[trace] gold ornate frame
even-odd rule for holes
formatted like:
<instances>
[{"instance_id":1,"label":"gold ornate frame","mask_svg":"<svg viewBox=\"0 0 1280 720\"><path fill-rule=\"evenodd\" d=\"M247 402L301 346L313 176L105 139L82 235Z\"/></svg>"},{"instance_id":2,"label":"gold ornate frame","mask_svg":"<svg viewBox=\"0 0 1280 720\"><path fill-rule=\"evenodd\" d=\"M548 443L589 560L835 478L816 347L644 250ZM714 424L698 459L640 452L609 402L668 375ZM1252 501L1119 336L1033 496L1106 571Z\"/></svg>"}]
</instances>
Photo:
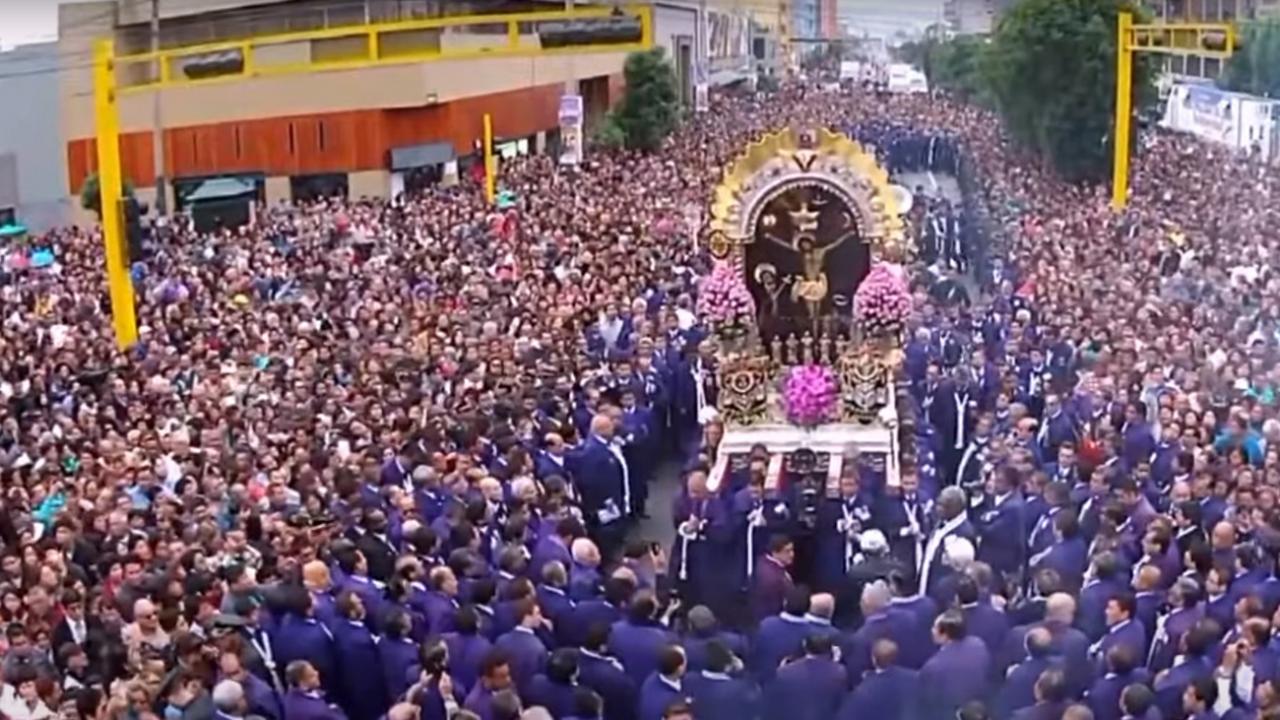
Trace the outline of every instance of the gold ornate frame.
<instances>
[{"instance_id":1,"label":"gold ornate frame","mask_svg":"<svg viewBox=\"0 0 1280 720\"><path fill-rule=\"evenodd\" d=\"M869 243L873 261L907 262L911 252L902 215L910 198L903 199L872 151L843 134L823 128L804 130L790 128L767 135L753 143L727 168L713 198L707 246L713 256L742 267L745 246L754 242L756 221L771 199L795 186L822 186L857 211L865 242ZM720 414L729 427L745 427L775 421L776 383L788 366L815 362L833 367L841 387L837 423L877 424L879 410L892 403L894 372L900 361L900 351L871 341L807 335L762 348L757 335L744 343L719 344Z\"/></svg>"},{"instance_id":2,"label":"gold ornate frame","mask_svg":"<svg viewBox=\"0 0 1280 720\"><path fill-rule=\"evenodd\" d=\"M820 185L846 200L849 206L857 209L866 240L870 243L874 259L904 263L909 251L905 238L905 226L901 216L902 202L889 180L887 171L879 165L874 154L846 135L823 128L804 130L789 128L765 136L751 145L727 168L714 196L709 227L708 246L712 255L721 259L741 259L742 246L753 242L755 223L767 201L785 188L800 184Z\"/></svg>"}]
</instances>

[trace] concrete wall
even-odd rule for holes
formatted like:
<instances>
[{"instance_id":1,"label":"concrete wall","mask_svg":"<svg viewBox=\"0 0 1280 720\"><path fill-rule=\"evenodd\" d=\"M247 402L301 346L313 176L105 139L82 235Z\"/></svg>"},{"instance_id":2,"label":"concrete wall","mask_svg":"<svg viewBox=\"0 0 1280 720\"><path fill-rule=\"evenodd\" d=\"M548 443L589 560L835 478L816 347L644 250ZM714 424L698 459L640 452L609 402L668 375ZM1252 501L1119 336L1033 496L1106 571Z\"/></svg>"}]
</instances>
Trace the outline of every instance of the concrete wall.
<instances>
[{"instance_id":1,"label":"concrete wall","mask_svg":"<svg viewBox=\"0 0 1280 720\"><path fill-rule=\"evenodd\" d=\"M375 108L415 107L520 88L552 84L621 72L625 57L624 53L606 53L589 55L458 60L399 65L382 68L234 80L162 90L163 115L166 128L240 120ZM68 70L61 85L63 104L63 135L67 140L93 136L92 79L89 69ZM124 94L119 105L122 132L152 128L152 100L149 92Z\"/></svg>"},{"instance_id":2,"label":"concrete wall","mask_svg":"<svg viewBox=\"0 0 1280 720\"><path fill-rule=\"evenodd\" d=\"M378 171L371 171L351 173L348 178L348 196L352 198L369 197L386 197L390 189L390 172L383 170Z\"/></svg>"},{"instance_id":3,"label":"concrete wall","mask_svg":"<svg viewBox=\"0 0 1280 720\"><path fill-rule=\"evenodd\" d=\"M0 206L14 206L21 221L37 232L64 222L66 213L66 165L59 128L51 119L60 116L58 86L53 72L43 72L58 67L59 61L56 42L24 46L0 55L0 62L8 71L0 75L0 98L4 99L6 109L0 112L0 155L8 155L12 164L8 181L0 177L0 186L9 198L0 197Z\"/></svg>"}]
</instances>

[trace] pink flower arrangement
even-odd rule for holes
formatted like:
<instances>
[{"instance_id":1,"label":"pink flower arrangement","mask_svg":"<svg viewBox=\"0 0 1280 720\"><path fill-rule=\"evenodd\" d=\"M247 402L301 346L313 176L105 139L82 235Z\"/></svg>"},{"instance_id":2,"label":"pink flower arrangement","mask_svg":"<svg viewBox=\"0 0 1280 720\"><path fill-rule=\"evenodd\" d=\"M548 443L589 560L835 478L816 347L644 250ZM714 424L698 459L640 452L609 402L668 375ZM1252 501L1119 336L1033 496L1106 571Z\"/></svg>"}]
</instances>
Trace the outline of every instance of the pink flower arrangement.
<instances>
[{"instance_id":1,"label":"pink flower arrangement","mask_svg":"<svg viewBox=\"0 0 1280 720\"><path fill-rule=\"evenodd\" d=\"M886 263L875 263L855 292L853 313L870 335L890 335L899 332L912 310L912 296L900 268Z\"/></svg>"},{"instance_id":2,"label":"pink flower arrangement","mask_svg":"<svg viewBox=\"0 0 1280 720\"><path fill-rule=\"evenodd\" d=\"M784 381L782 401L787 418L793 424L806 427L812 427L829 421L833 418L838 398L838 383L831 368L819 365L803 365L792 367L788 372Z\"/></svg>"},{"instance_id":3,"label":"pink flower arrangement","mask_svg":"<svg viewBox=\"0 0 1280 720\"><path fill-rule=\"evenodd\" d=\"M737 325L744 326L749 323L755 312L754 300L745 283L741 270L734 264L718 260L713 267L711 273L701 280L698 287L697 312L702 318L718 325Z\"/></svg>"}]
</instances>

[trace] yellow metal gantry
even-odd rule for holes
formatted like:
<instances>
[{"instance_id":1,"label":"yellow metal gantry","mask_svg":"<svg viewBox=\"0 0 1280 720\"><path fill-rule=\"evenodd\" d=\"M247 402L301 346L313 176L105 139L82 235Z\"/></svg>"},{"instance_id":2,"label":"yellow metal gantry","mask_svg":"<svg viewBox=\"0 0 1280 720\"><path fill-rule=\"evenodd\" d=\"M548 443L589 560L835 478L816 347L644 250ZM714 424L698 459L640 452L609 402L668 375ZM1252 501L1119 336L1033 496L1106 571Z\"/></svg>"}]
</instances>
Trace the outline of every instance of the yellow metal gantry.
<instances>
[{"instance_id":1,"label":"yellow metal gantry","mask_svg":"<svg viewBox=\"0 0 1280 720\"><path fill-rule=\"evenodd\" d=\"M363 24L309 31L256 36L245 40L211 43L117 57L111 38L95 42L93 70L95 107L95 128L103 238L115 336L119 348L126 349L138 340L136 310L120 203L123 198L118 99L123 94L264 77L341 70L352 70L437 61L643 51L654 47L653 6L638 3L619 8L598 6L567 10L458 16ZM537 24L605 20L620 16L640 21L639 40L567 42L543 48L536 31ZM344 52L301 62L271 62L271 48L317 42L344 48ZM229 53L239 58L238 66L211 77L186 77L180 66L185 62ZM496 160L493 156L493 119L486 114L483 127L487 197L492 204L496 193ZM469 27L487 28L483 34L497 38L493 44L448 47L444 33L448 30L464 30ZM435 42L418 43L408 50L396 40L415 35L426 37L435 31L441 34ZM146 70L136 82L121 81L122 70L141 65ZM502 26L505 32L492 34L494 26Z\"/></svg>"},{"instance_id":2,"label":"yellow metal gantry","mask_svg":"<svg viewBox=\"0 0 1280 720\"><path fill-rule=\"evenodd\" d=\"M1112 206L1115 211L1123 210L1127 204L1131 135L1132 103L1133 57L1135 53L1194 56L1224 60L1233 56L1240 42L1235 27L1232 23L1170 23L1134 24L1132 13L1123 12L1118 15L1117 30L1117 53Z\"/></svg>"}]
</instances>

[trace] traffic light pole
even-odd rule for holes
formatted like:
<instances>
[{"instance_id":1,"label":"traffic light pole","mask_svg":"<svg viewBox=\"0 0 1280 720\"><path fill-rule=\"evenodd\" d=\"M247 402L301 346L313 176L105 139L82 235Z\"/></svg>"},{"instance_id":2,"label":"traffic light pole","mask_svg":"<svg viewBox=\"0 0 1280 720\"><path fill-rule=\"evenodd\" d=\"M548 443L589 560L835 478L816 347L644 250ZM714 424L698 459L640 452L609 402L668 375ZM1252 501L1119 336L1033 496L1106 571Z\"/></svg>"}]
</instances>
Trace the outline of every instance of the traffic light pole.
<instances>
[{"instance_id":1,"label":"traffic light pole","mask_svg":"<svg viewBox=\"0 0 1280 720\"><path fill-rule=\"evenodd\" d=\"M493 147L493 127L491 114L486 113L483 117L483 158L485 174L485 191L487 203L493 205L496 199L496 182L497 164Z\"/></svg>"},{"instance_id":2,"label":"traffic light pole","mask_svg":"<svg viewBox=\"0 0 1280 720\"><path fill-rule=\"evenodd\" d=\"M1131 138L1133 49L1130 42L1130 33L1133 23L1133 15L1128 12L1121 12L1118 17L1117 58L1115 90L1115 116L1113 138L1114 151L1113 170L1112 208L1117 211L1123 210L1127 202Z\"/></svg>"},{"instance_id":3,"label":"traffic light pole","mask_svg":"<svg viewBox=\"0 0 1280 720\"><path fill-rule=\"evenodd\" d=\"M123 351L138 340L135 300L129 268L128 253L123 231L122 202L122 174L119 147L119 123L116 105L117 93L113 41L109 39L98 41L94 47L94 64L96 146L100 195L101 223L107 280L111 304L112 318L117 345Z\"/></svg>"},{"instance_id":4,"label":"traffic light pole","mask_svg":"<svg viewBox=\"0 0 1280 720\"><path fill-rule=\"evenodd\" d=\"M1133 82L1133 57L1139 53L1189 56L1227 60L1240 46L1240 39L1232 23L1175 23L1135 24L1132 12L1120 12L1117 19L1117 43L1115 115L1113 132L1114 148L1112 194L1111 207L1118 212L1126 208L1129 185Z\"/></svg>"},{"instance_id":5,"label":"traffic light pole","mask_svg":"<svg viewBox=\"0 0 1280 720\"><path fill-rule=\"evenodd\" d=\"M153 161L155 169L155 187L156 193L155 206L157 217L164 217L168 211L168 195L166 173L166 154L163 116L162 91L158 90L153 93ZM160 0L152 0L151 15L151 52L157 56L155 68L157 78L162 79L165 71L164 64L168 61L159 57L160 47Z\"/></svg>"}]
</instances>

